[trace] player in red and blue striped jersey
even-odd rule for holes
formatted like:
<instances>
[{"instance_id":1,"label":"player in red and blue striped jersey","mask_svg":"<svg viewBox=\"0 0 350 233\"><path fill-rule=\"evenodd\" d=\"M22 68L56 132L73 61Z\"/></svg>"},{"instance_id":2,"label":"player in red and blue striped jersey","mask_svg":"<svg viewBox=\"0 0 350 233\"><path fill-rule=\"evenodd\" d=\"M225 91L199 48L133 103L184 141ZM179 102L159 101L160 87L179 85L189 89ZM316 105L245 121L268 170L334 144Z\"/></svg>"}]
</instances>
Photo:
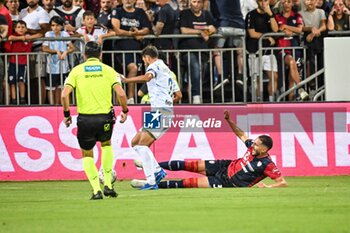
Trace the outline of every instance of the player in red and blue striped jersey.
<instances>
[{"instance_id":1,"label":"player in red and blue striped jersey","mask_svg":"<svg viewBox=\"0 0 350 233\"><path fill-rule=\"evenodd\" d=\"M287 186L287 183L279 170L269 156L268 151L272 148L273 144L272 138L266 135L261 135L254 140L248 138L248 136L231 120L229 111L225 111L224 114L227 121L233 131L236 135L248 148L243 157L235 160L208 160L186 161L170 161L159 163L162 168L173 171L182 170L199 173L206 176L198 178L189 178L181 180L175 180L161 181L158 185L159 188L211 188L234 187L251 187L256 184L260 187L265 187L269 188L274 187L282 187ZM260 181L267 177L269 177L275 181L272 185L267 185ZM142 181L138 180L133 180L130 184L134 187L142 185Z\"/></svg>"}]
</instances>

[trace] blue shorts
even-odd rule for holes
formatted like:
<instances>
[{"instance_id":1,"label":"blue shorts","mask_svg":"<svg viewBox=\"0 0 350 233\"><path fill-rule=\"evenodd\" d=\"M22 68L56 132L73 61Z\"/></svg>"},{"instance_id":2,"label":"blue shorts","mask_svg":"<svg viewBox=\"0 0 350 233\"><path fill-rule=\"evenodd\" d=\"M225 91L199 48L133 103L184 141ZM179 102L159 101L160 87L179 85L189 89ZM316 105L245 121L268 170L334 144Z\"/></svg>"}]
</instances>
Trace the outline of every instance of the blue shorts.
<instances>
[{"instance_id":1,"label":"blue shorts","mask_svg":"<svg viewBox=\"0 0 350 233\"><path fill-rule=\"evenodd\" d=\"M66 74L62 74L62 80L61 78L61 74L51 74L51 77L48 73L45 79L46 90L54 90L58 87L63 87L64 82L68 75L68 73L64 73Z\"/></svg>"},{"instance_id":2,"label":"blue shorts","mask_svg":"<svg viewBox=\"0 0 350 233\"><path fill-rule=\"evenodd\" d=\"M9 75L8 73L9 80L9 84L15 85L17 82L21 82L26 83L26 77L27 69L27 65L23 65L19 64L17 65L14 63L10 63L9 66Z\"/></svg>"},{"instance_id":3,"label":"blue shorts","mask_svg":"<svg viewBox=\"0 0 350 233\"><path fill-rule=\"evenodd\" d=\"M209 183L210 187L215 188L230 187L234 187L228 176L228 166L231 164L232 160L207 160L205 161L206 175L208 178Z\"/></svg>"}]
</instances>

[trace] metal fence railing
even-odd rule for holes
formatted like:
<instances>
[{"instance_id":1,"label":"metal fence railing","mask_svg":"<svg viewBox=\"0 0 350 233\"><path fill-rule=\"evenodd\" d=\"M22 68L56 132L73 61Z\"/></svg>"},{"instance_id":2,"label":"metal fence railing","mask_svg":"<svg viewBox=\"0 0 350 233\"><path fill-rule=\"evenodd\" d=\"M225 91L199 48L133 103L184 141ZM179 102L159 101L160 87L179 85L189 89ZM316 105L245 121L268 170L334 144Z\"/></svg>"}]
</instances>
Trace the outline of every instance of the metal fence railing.
<instances>
[{"instance_id":1,"label":"metal fence railing","mask_svg":"<svg viewBox=\"0 0 350 233\"><path fill-rule=\"evenodd\" d=\"M242 40L243 48L213 48L202 50L190 50L170 49L161 51L165 56L166 61L177 77L179 85L183 93L183 98L181 103L192 103L193 93L199 93L203 103L225 103L269 101L262 96L266 93L266 80L261 66L258 73L253 73L250 77L248 70L252 68L248 66L247 61L249 57L246 51L244 36L237 36ZM52 55L38 51L29 53L1 53L0 56L4 63L5 73L2 86L3 92L0 99L0 105L21 105L20 98L23 87L20 87L17 82L14 89L9 84L8 67L10 55L15 57L17 62L21 55L26 57L27 64L26 81L24 86L25 94L25 103L29 105L37 104L40 105L53 103L48 98L47 92L52 86L52 81L47 88L43 80L47 75L51 81L52 75L45 73L45 60ZM321 70L312 78L308 79L306 71L306 62L301 62L300 71L301 83L290 89L286 81L288 75L284 69L280 72L279 83L275 83L274 78L272 78L272 86L278 85L278 91L275 93L277 101L286 101L289 93L294 92L301 86L307 89L310 81L315 80L318 85L317 79L322 79L323 70ZM128 50L103 50L104 62L112 66L119 72L127 76L128 71L125 65L127 58L126 54L131 54L135 60L139 56L141 51ZM285 33L267 33L262 36L259 41L259 51L254 55L261 65L264 51L269 51L274 54L278 51L291 50L293 55L298 51L302 51L301 60L306 60L306 49L304 46L280 48L273 47L267 48L262 48L262 40L269 36L283 36ZM71 68L82 61L82 56L81 45L85 42L80 38L63 38L59 40L70 41L75 41L76 49L69 57L69 62ZM162 35L158 37L151 35L143 37L149 42L154 39L165 38L178 40L186 38L201 37L193 35L174 35L168 36ZM236 55L239 51L243 54L243 77L237 77L237 60ZM334 36L340 36L349 35L350 31L345 32L330 32L329 35ZM194 68L192 59L187 59L194 55L198 60L198 69ZM140 99L137 95L137 89L141 86L135 85L135 91L133 95L137 103L140 103ZM104 40L109 40L116 41L128 37L111 37ZM220 60L221 65L217 65L214 60L214 56L220 56ZM37 41L57 40L57 38L41 38ZM144 68L141 64L138 67L138 73L144 72ZM220 88L214 88L217 83L226 83L226 85L219 85ZM216 39L223 36L215 34L211 38ZM323 100L321 95L317 95L316 100ZM11 95L15 97L16 101L11 103ZM115 96L112 103L117 104L117 100ZM64 78L61 72L60 77L62 83ZM315 88L322 91L322 85ZM74 92L73 94L72 103L75 104ZM282 58L282 67L286 66ZM261 99L256 95L261 92ZM18 69L18 61L15 68ZM129 87L124 86L126 90Z\"/></svg>"}]
</instances>

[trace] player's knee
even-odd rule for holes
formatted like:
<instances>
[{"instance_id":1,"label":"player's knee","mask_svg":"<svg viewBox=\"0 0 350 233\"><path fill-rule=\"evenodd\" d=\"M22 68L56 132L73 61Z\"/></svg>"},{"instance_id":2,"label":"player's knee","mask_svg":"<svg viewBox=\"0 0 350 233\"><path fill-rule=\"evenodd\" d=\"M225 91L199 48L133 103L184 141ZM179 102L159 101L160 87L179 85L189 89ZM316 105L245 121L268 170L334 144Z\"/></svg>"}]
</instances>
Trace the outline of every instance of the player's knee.
<instances>
[{"instance_id":1,"label":"player's knee","mask_svg":"<svg viewBox=\"0 0 350 233\"><path fill-rule=\"evenodd\" d=\"M140 144L140 138L138 137L136 137L131 140L131 145L132 147L136 146Z\"/></svg>"}]
</instances>

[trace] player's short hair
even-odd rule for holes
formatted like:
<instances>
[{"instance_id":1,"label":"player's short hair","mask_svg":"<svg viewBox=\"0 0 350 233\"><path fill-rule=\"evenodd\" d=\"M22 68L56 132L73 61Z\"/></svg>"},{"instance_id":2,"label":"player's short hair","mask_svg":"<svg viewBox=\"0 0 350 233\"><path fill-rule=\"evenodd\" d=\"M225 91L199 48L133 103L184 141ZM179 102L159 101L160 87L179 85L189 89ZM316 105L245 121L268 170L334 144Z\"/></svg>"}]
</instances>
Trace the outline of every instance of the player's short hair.
<instances>
[{"instance_id":1,"label":"player's short hair","mask_svg":"<svg viewBox=\"0 0 350 233\"><path fill-rule=\"evenodd\" d=\"M92 57L99 58L101 53L101 46L97 43L93 41L88 41L90 42L87 42L84 48L84 52L85 56L89 58Z\"/></svg>"},{"instance_id":2,"label":"player's short hair","mask_svg":"<svg viewBox=\"0 0 350 233\"><path fill-rule=\"evenodd\" d=\"M142 57L147 55L151 57L152 58L158 58L159 55L158 50L155 46L149 45L143 49L141 54L142 56Z\"/></svg>"},{"instance_id":3,"label":"player's short hair","mask_svg":"<svg viewBox=\"0 0 350 233\"><path fill-rule=\"evenodd\" d=\"M258 137L260 141L261 141L263 145L267 147L269 151L273 146L273 141L271 137L267 135L261 135Z\"/></svg>"}]
</instances>

